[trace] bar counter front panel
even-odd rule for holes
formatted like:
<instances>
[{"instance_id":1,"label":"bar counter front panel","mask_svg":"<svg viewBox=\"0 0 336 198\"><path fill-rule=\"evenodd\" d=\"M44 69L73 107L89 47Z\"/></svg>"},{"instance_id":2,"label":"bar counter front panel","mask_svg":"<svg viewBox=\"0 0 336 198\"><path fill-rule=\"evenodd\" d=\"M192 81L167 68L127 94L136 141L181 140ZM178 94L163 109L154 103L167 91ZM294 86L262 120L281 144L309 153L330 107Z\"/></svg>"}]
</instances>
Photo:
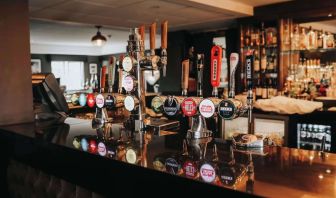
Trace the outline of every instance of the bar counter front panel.
<instances>
[{"instance_id":1,"label":"bar counter front panel","mask_svg":"<svg viewBox=\"0 0 336 198\"><path fill-rule=\"evenodd\" d=\"M110 142L114 139L116 144L106 144L114 153L107 154L103 157L98 154L99 132L91 128L91 121L69 118L62 125L43 125L29 124L0 127L1 144L3 156L7 156L36 168L104 195L110 196L115 194L126 195L150 194L159 191L168 195L173 195L182 191L194 196L200 193L217 194L235 194L239 196L294 197L336 197L336 154L283 147L266 147L262 150L251 151L241 150L234 150L234 162L228 144L220 140L216 139L206 144L206 157L200 161L198 157L191 157L192 152L189 142L187 147L183 146L184 135L175 135L157 136L150 134L143 136L136 133L130 142L127 132L119 130L122 128L118 124L112 125L110 140L104 142ZM211 164L215 169L216 176L211 184L206 183L207 178L202 177L199 169L202 164ZM87 149L82 147L82 140L84 136L87 141ZM214 160L214 144L216 144L218 159ZM90 140L96 140L96 147L90 147ZM131 147L133 153L128 154L128 160L125 156ZM196 169L191 171L190 167ZM173 165L168 163L173 161Z\"/></svg>"}]
</instances>

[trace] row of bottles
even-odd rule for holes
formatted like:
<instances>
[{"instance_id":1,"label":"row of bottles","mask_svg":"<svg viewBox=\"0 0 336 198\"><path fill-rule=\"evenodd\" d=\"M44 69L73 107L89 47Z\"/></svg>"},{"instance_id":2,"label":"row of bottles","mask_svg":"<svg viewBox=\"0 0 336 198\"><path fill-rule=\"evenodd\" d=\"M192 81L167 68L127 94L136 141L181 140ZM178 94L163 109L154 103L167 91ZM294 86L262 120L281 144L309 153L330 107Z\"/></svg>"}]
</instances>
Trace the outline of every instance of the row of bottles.
<instances>
[{"instance_id":1,"label":"row of bottles","mask_svg":"<svg viewBox=\"0 0 336 198\"><path fill-rule=\"evenodd\" d=\"M311 26L308 28L298 26L300 25L295 25L293 33L291 35L292 39L291 40L291 49L294 50L302 50L321 49L334 48L335 46L335 41L334 36L332 33L323 31L324 30L313 30Z\"/></svg>"},{"instance_id":2,"label":"row of bottles","mask_svg":"<svg viewBox=\"0 0 336 198\"><path fill-rule=\"evenodd\" d=\"M261 23L260 26L252 26L250 25L241 27L241 53L244 54L250 50L253 50L254 59L253 64L253 83L255 98L259 99L263 98L264 99L270 98L277 95L278 83L278 49L277 45L278 41L277 36L277 29L274 27L265 27L264 23ZM243 55L241 61L244 66L245 58ZM246 81L242 78L242 82Z\"/></svg>"},{"instance_id":3,"label":"row of bottles","mask_svg":"<svg viewBox=\"0 0 336 198\"><path fill-rule=\"evenodd\" d=\"M330 151L331 143L331 126L324 125L310 124L302 123L301 125L300 123L297 125L298 129L298 144L299 148L318 150L320 150L323 142L324 145L325 143L325 149L326 151Z\"/></svg>"},{"instance_id":4,"label":"row of bottles","mask_svg":"<svg viewBox=\"0 0 336 198\"><path fill-rule=\"evenodd\" d=\"M241 44L252 47L255 46L262 46L266 45L268 46L273 45L277 45L277 33L276 28L272 27L266 28L264 27L264 23L261 23L260 27L256 27L249 25L245 27L245 26L241 28Z\"/></svg>"},{"instance_id":5,"label":"row of bottles","mask_svg":"<svg viewBox=\"0 0 336 198\"><path fill-rule=\"evenodd\" d=\"M333 93L332 86L331 88L331 83L335 81L333 74L335 73L335 63L328 63L325 65L321 65L320 59L308 59L302 58L304 59L300 59L299 64L293 64L285 85L284 94L290 97L305 99L313 99L319 96L327 96L332 97Z\"/></svg>"}]
</instances>

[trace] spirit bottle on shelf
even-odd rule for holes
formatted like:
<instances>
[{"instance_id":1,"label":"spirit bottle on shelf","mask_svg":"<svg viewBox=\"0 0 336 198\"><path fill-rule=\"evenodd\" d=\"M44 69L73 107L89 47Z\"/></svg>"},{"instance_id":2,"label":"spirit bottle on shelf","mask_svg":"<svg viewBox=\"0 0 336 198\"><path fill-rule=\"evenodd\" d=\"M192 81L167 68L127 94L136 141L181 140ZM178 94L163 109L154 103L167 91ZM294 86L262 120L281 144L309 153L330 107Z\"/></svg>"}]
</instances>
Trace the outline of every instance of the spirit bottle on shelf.
<instances>
[{"instance_id":1,"label":"spirit bottle on shelf","mask_svg":"<svg viewBox=\"0 0 336 198\"><path fill-rule=\"evenodd\" d=\"M307 39L308 41L306 33L305 28L303 28L301 29L300 40L300 50L306 50L307 48Z\"/></svg>"},{"instance_id":2,"label":"spirit bottle on shelf","mask_svg":"<svg viewBox=\"0 0 336 198\"><path fill-rule=\"evenodd\" d=\"M266 40L265 36L266 38L264 24L262 21L261 25L260 40L260 45L262 45L262 46L266 44Z\"/></svg>"},{"instance_id":3,"label":"spirit bottle on shelf","mask_svg":"<svg viewBox=\"0 0 336 198\"><path fill-rule=\"evenodd\" d=\"M262 48L261 56L261 60L260 63L261 61L261 66L260 67L262 68L260 68L263 73L266 69L267 67L267 62L266 49L264 48Z\"/></svg>"},{"instance_id":4,"label":"spirit bottle on shelf","mask_svg":"<svg viewBox=\"0 0 336 198\"><path fill-rule=\"evenodd\" d=\"M254 53L254 72L259 72L260 70L260 63L259 59L260 61L258 50L255 50Z\"/></svg>"},{"instance_id":5,"label":"spirit bottle on shelf","mask_svg":"<svg viewBox=\"0 0 336 198\"><path fill-rule=\"evenodd\" d=\"M299 26L297 25L295 25L294 31L292 39L292 50L299 50L300 48L300 41Z\"/></svg>"},{"instance_id":6,"label":"spirit bottle on shelf","mask_svg":"<svg viewBox=\"0 0 336 198\"><path fill-rule=\"evenodd\" d=\"M313 32L311 25L309 28L309 31L307 35L308 35L308 44L307 49L315 49L316 47L316 36L314 30Z\"/></svg>"}]
</instances>

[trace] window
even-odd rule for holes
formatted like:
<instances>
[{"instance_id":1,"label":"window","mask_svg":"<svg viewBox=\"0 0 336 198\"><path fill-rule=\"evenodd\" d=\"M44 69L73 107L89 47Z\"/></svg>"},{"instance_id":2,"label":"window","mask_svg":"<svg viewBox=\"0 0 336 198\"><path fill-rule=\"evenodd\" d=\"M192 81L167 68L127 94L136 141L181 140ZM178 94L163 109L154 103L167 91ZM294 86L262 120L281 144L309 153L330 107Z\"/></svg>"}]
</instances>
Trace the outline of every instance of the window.
<instances>
[{"instance_id":1,"label":"window","mask_svg":"<svg viewBox=\"0 0 336 198\"><path fill-rule=\"evenodd\" d=\"M53 74L54 74L56 78L60 78L60 85L65 85L66 87L66 91L73 90L80 90L84 88L84 62L78 61L51 61L51 70Z\"/></svg>"}]
</instances>

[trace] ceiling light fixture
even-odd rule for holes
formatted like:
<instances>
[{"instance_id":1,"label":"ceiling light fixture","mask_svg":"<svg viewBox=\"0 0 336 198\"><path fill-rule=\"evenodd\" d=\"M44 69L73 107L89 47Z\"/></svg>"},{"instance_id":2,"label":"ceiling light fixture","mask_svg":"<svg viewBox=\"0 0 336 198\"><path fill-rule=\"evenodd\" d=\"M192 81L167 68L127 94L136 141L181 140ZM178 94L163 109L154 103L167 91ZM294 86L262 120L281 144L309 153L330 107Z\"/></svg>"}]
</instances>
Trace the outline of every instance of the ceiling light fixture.
<instances>
[{"instance_id":1,"label":"ceiling light fixture","mask_svg":"<svg viewBox=\"0 0 336 198\"><path fill-rule=\"evenodd\" d=\"M92 37L91 41L93 45L97 46L101 46L105 44L106 42L106 37L101 34L100 29L101 28L103 27L101 26L95 26L98 30L95 36Z\"/></svg>"},{"instance_id":2,"label":"ceiling light fixture","mask_svg":"<svg viewBox=\"0 0 336 198\"><path fill-rule=\"evenodd\" d=\"M328 17L332 17L333 16L331 12L330 14L329 12Z\"/></svg>"}]
</instances>

